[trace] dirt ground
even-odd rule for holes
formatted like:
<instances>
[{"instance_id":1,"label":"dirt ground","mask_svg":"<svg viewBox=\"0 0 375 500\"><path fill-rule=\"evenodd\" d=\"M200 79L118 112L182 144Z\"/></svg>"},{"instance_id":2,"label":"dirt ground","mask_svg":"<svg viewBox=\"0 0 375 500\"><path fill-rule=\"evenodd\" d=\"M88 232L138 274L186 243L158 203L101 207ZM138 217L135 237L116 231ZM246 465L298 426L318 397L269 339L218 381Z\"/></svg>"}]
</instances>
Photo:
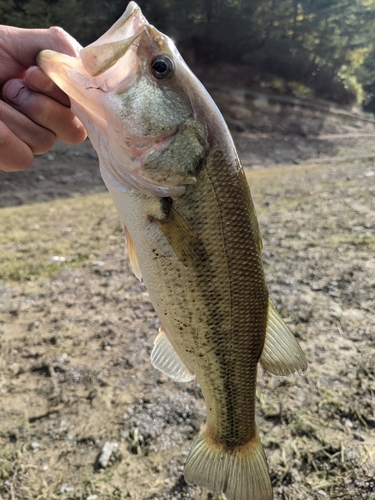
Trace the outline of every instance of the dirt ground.
<instances>
[{"instance_id":1,"label":"dirt ground","mask_svg":"<svg viewBox=\"0 0 375 500\"><path fill-rule=\"evenodd\" d=\"M189 447L205 419L204 401L197 383L177 384L152 368L149 357L159 324L143 284L131 274L119 220L99 177L95 157L88 143L72 149L59 145L51 152L38 158L29 173L1 174L0 181L0 249L0 499L162 499L214 499L210 493L185 483L182 473ZM302 345L310 365L304 377L276 378L259 368L257 419L268 462L276 500L375 499L375 136L365 134L309 137L233 132L245 166L257 210L264 244L263 257L270 294L283 317ZM109 450L107 464L102 455L103 447Z\"/></svg>"}]
</instances>

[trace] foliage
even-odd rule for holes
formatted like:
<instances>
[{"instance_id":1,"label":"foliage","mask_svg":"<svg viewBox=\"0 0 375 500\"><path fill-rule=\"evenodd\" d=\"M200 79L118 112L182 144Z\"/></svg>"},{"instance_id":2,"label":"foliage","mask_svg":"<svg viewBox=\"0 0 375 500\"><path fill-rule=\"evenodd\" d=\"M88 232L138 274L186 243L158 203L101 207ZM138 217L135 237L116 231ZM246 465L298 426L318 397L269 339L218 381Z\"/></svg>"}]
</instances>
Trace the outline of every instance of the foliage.
<instances>
[{"instance_id":1,"label":"foliage","mask_svg":"<svg viewBox=\"0 0 375 500\"><path fill-rule=\"evenodd\" d=\"M146 16L162 31L166 32L179 42L180 47L194 52L195 57L205 63L230 62L237 64L250 64L277 77L312 88L317 96L349 104L361 99L364 89L368 101L375 92L375 45L373 34L375 18L375 0L144 0L138 1ZM85 45L98 37L118 18L125 8L124 0L108 0L104 2L96 0L0 0L0 15L3 23L25 27L47 27L54 24L62 26Z\"/></svg>"}]
</instances>

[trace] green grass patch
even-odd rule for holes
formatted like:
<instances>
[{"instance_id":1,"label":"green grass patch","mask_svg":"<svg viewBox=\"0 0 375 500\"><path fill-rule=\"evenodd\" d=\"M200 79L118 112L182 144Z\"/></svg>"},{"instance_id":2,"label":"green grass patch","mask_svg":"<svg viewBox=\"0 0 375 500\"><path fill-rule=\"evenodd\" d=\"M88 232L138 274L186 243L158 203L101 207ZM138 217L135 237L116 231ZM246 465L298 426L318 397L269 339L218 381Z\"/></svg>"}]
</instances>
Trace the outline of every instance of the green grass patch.
<instances>
[{"instance_id":1,"label":"green grass patch","mask_svg":"<svg viewBox=\"0 0 375 500\"><path fill-rule=\"evenodd\" d=\"M53 276L64 268L73 268L78 267L87 262L97 259L108 243L109 238L123 242L123 232L111 198L108 194L100 194L91 196L60 200L32 205L5 208L0 211L0 223L2 230L0 236L0 280L14 281L37 280Z\"/></svg>"}]
</instances>

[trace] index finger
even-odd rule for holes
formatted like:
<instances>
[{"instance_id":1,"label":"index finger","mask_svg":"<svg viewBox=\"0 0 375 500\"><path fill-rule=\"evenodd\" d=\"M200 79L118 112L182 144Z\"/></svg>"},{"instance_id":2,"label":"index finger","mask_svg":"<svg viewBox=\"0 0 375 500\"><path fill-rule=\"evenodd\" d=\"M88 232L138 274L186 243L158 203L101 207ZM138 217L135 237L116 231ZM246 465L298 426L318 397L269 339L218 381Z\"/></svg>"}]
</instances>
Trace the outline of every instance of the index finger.
<instances>
[{"instance_id":1,"label":"index finger","mask_svg":"<svg viewBox=\"0 0 375 500\"><path fill-rule=\"evenodd\" d=\"M68 96L46 75L39 67L33 66L26 71L24 79L26 84L30 89L43 94L49 97L63 105L70 108L70 101Z\"/></svg>"}]
</instances>

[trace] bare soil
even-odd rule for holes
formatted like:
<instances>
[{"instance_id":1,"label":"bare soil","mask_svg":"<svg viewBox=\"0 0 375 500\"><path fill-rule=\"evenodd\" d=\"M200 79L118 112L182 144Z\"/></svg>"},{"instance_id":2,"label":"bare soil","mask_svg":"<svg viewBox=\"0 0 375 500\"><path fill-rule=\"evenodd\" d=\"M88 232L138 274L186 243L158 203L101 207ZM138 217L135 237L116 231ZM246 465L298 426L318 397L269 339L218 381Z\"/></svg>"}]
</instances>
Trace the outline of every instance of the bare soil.
<instances>
[{"instance_id":1,"label":"bare soil","mask_svg":"<svg viewBox=\"0 0 375 500\"><path fill-rule=\"evenodd\" d=\"M95 157L89 144L74 148L58 146L51 152L38 158L30 171L22 174L1 174L0 187L1 252L0 279L0 499L162 499L214 499L210 493L185 483L182 473L187 453L205 418L205 406L197 383L177 384L152 368L149 357L159 324L146 291L130 271L121 229L114 209L100 179ZM275 496L277 500L375 499L375 137L367 133L308 137L233 130L245 166L258 214L264 244L263 257L269 290L277 308L301 343L310 364L307 373L302 377L277 378L259 369L257 420L268 460ZM112 449L107 465L100 456L105 442Z\"/></svg>"}]
</instances>

